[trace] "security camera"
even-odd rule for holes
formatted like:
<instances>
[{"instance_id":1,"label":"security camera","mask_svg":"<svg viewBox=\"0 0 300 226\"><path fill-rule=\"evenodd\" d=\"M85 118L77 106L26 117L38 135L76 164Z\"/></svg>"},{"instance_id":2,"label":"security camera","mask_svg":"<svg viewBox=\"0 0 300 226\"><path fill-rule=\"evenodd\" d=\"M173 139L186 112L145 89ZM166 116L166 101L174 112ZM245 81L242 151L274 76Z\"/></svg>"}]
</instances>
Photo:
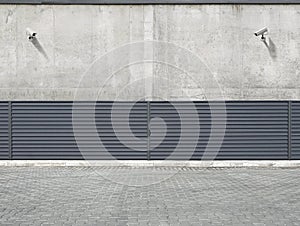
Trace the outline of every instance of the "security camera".
<instances>
[{"instance_id":1,"label":"security camera","mask_svg":"<svg viewBox=\"0 0 300 226\"><path fill-rule=\"evenodd\" d=\"M264 40L265 40L265 36L268 31L268 28L264 27L266 28L263 28L254 33L256 37L257 36L261 36L261 39Z\"/></svg>"},{"instance_id":2,"label":"security camera","mask_svg":"<svg viewBox=\"0 0 300 226\"><path fill-rule=\"evenodd\" d=\"M29 28L26 29L26 33L27 35L29 40L31 40L35 38L37 34L37 33Z\"/></svg>"}]
</instances>

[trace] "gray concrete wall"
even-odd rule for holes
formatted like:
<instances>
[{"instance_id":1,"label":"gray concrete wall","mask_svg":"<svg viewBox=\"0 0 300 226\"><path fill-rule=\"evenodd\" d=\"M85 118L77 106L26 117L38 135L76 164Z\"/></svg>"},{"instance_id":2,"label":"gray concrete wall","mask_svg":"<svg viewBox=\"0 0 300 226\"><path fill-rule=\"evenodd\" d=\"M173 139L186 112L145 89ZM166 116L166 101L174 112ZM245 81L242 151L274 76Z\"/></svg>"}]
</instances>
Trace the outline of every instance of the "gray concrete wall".
<instances>
[{"instance_id":1,"label":"gray concrete wall","mask_svg":"<svg viewBox=\"0 0 300 226\"><path fill-rule=\"evenodd\" d=\"M101 6L51 5L0 5L0 100L56 100L95 99L96 94L99 100L116 100L157 99L180 100L189 97L196 100L213 99L216 89L221 90L224 98L236 100L243 99L300 99L299 89L300 85L300 5L146 5ZM112 73L101 73L101 69L89 71L91 64L101 56L122 45L145 40L155 40L173 43L196 54L206 69L197 71L200 78L208 71L220 87L197 83L179 68L157 63L142 63L130 65ZM253 32L265 26L271 30L268 37L272 40L267 48ZM27 27L34 29L38 34L36 43L29 42L25 33ZM107 66L111 69L118 59L107 57ZM90 79L80 81L87 70ZM84 97L76 95L78 88ZM164 52L150 54L164 56ZM145 48L144 55L152 51ZM134 49L128 56L135 54Z\"/></svg>"}]
</instances>

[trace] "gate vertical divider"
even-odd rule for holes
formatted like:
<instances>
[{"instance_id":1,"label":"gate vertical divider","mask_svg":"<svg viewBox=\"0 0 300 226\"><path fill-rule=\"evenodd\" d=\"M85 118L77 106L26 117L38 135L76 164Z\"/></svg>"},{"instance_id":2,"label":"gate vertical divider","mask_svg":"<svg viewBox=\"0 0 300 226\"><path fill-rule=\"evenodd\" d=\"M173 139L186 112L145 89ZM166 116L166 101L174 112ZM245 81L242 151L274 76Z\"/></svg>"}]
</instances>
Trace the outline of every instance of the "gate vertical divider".
<instances>
[{"instance_id":1,"label":"gate vertical divider","mask_svg":"<svg viewBox=\"0 0 300 226\"><path fill-rule=\"evenodd\" d=\"M150 152L150 118L151 110L150 101L147 101L147 160L150 160L151 157Z\"/></svg>"},{"instance_id":2,"label":"gate vertical divider","mask_svg":"<svg viewBox=\"0 0 300 226\"><path fill-rule=\"evenodd\" d=\"M12 160L12 102L10 101L8 101L8 144L9 156L9 160Z\"/></svg>"},{"instance_id":3,"label":"gate vertical divider","mask_svg":"<svg viewBox=\"0 0 300 226\"><path fill-rule=\"evenodd\" d=\"M291 123L292 111L291 113L292 109L292 102L290 101L288 101L288 160L291 160L291 131L292 127L291 129L292 125Z\"/></svg>"}]
</instances>

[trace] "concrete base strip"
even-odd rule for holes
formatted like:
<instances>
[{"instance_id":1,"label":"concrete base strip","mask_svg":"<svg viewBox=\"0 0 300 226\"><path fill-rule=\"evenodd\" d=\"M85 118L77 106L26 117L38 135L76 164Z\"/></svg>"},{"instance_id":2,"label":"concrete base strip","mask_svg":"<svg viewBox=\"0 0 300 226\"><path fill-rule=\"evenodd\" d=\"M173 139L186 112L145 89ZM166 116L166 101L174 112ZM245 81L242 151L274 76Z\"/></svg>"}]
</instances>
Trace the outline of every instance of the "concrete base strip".
<instances>
[{"instance_id":1,"label":"concrete base strip","mask_svg":"<svg viewBox=\"0 0 300 226\"><path fill-rule=\"evenodd\" d=\"M257 161L193 161L173 161L169 160L163 161L155 161L131 160L121 161L115 160L103 161L93 160L89 161L85 160L46 160L0 160L0 167L51 167L78 167L82 166L86 167L91 166L107 166L112 167L116 166L141 167L188 167L211 168L220 168L251 167L263 167L286 168L291 168L300 167L300 160L294 160L290 161L286 160L272 161L267 160Z\"/></svg>"}]
</instances>

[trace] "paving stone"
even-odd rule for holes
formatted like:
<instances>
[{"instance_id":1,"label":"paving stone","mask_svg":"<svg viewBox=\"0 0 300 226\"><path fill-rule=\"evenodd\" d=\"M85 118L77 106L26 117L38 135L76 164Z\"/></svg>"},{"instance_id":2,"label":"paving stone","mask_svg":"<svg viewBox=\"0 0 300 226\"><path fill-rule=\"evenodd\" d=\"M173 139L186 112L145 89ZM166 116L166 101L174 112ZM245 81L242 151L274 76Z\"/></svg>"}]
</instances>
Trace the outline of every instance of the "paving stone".
<instances>
[{"instance_id":1,"label":"paving stone","mask_svg":"<svg viewBox=\"0 0 300 226\"><path fill-rule=\"evenodd\" d=\"M287 225L299 225L300 219L300 188L299 177L300 169L245 168L218 169L157 167L153 168L125 167L0 167L0 225L156 225ZM158 176L160 172L165 178ZM155 176L150 175L155 171Z\"/></svg>"}]
</instances>

